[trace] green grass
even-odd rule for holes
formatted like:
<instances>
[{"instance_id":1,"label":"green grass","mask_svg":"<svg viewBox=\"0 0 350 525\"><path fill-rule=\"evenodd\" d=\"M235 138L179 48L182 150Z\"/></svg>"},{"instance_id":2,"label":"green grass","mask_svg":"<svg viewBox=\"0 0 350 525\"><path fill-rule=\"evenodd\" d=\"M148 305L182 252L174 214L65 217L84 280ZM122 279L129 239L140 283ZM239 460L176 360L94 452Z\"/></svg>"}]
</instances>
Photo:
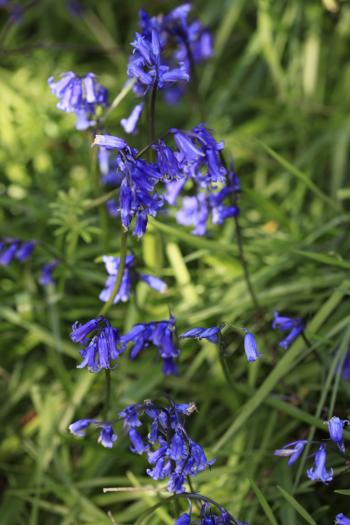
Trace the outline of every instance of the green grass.
<instances>
[{"instance_id":1,"label":"green grass","mask_svg":"<svg viewBox=\"0 0 350 525\"><path fill-rule=\"evenodd\" d=\"M288 468L284 459L273 456L273 450L295 439L325 439L328 431L323 422L333 414L349 418L350 383L340 379L336 369L349 345L349 272L350 264L348 171L350 135L349 63L350 7L347 2L312 0L236 2L195 0L193 13L211 27L215 40L215 58L200 67L198 89L207 123L233 159L242 184L241 223L246 257L264 317L258 320L246 287L238 254L233 223L211 228L207 237L195 237L171 217L152 219L143 241L130 241L142 268L167 280L168 292L162 297L139 284L130 302L111 308L110 317L123 332L135 323L167 317L169 308L175 313L180 329L225 323L225 371L217 348L207 343L187 342L183 345L179 377L164 378L151 350L134 363L124 359L112 374L112 401L116 411L129 403L153 397L166 390L178 401L195 401L199 411L191 416L190 432L217 461L211 472L201 473L194 481L194 489L213 498L249 524L330 525L338 512L347 512L350 477L340 456L331 451L327 464L335 466L335 480L328 486L310 483L304 472L311 459L303 455L301 463ZM73 117L59 111L46 83L48 76L72 69L80 74L93 70L112 95L123 98L108 115L108 130L121 136L119 121L133 108L133 95L123 92L127 59L141 1L87 1L84 18L70 18L61 2L43 0L27 11L20 25L5 28L6 14L1 10L0 123L0 235L43 241L31 263L0 268L1 408L0 480L3 491L0 522L6 525L111 524L110 511L116 524L172 524L178 514L174 501L165 498L164 483L153 482L145 473L145 458L128 453L127 440L122 431L112 452L101 448L92 435L79 442L66 431L73 420L96 412L104 398L104 377L77 368L79 353L68 337L72 322L94 317L101 306L98 295L106 278L101 254L118 254L120 243L119 223L110 218L102 230L100 208L89 206L96 197L88 135L74 130ZM299 338L286 353L278 347L279 335L270 329L274 310L305 318L310 348ZM178 106L170 108L158 99L156 132L161 135L169 126L187 129L200 120L189 97ZM41 264L58 254L63 260L55 288L45 291L36 283ZM241 326L254 330L264 359L254 364L245 362ZM144 7L154 13L179 5L174 1L154 2L145 0ZM139 135L130 139L137 148L148 143L143 126ZM104 493L108 486L121 490Z\"/></svg>"}]
</instances>

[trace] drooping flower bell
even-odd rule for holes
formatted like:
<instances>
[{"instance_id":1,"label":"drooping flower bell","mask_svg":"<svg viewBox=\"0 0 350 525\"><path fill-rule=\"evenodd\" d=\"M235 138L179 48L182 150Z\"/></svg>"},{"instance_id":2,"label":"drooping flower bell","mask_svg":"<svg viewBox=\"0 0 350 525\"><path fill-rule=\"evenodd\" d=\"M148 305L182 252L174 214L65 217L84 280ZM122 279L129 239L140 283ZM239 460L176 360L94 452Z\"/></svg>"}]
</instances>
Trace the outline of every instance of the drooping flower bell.
<instances>
[{"instance_id":1,"label":"drooping flower bell","mask_svg":"<svg viewBox=\"0 0 350 525\"><path fill-rule=\"evenodd\" d=\"M83 130L95 125L97 116L100 109L108 106L108 94L107 89L96 81L96 77L93 73L89 73L83 76L79 76L72 72L61 73L61 78L56 82L53 77L48 78L48 83L52 92L59 100L57 108L64 112L75 113L77 118L76 123L76 129Z\"/></svg>"},{"instance_id":2,"label":"drooping flower bell","mask_svg":"<svg viewBox=\"0 0 350 525\"><path fill-rule=\"evenodd\" d=\"M119 206L117 206L116 212L120 217L124 229L129 230L133 218L134 222L133 234L139 238L142 237L146 230L149 215L156 216L163 203L162 199L155 190L156 184L160 181L162 176L156 164L148 163L142 159L137 157L137 151L129 146L123 139L109 135L96 135L94 144L108 150L116 150L116 155L114 166L115 173L119 181Z\"/></svg>"},{"instance_id":3,"label":"drooping flower bell","mask_svg":"<svg viewBox=\"0 0 350 525\"><path fill-rule=\"evenodd\" d=\"M101 316L90 320L86 324L81 324L77 322L73 324L71 335L71 340L75 343L79 343L85 347L79 352L83 360L77 367L80 368L87 367L92 372L98 372L102 369L108 369L112 367L112 361L116 361L123 350L119 345L120 342L119 331L111 326L110 322L105 318Z\"/></svg>"},{"instance_id":4,"label":"drooping flower bell","mask_svg":"<svg viewBox=\"0 0 350 525\"><path fill-rule=\"evenodd\" d=\"M340 419L339 417L333 416L327 423L330 437L333 442L336 443L341 453L345 453L345 448L343 438L343 430L344 426L348 425L350 421Z\"/></svg>"},{"instance_id":5,"label":"drooping flower bell","mask_svg":"<svg viewBox=\"0 0 350 525\"><path fill-rule=\"evenodd\" d=\"M309 479L316 481L320 481L324 483L324 484L328 484L333 478L333 471L332 467L328 472L326 468L326 463L327 455L325 445L321 444L318 450L315 454L314 461L314 466L307 470L307 475Z\"/></svg>"},{"instance_id":6,"label":"drooping flower bell","mask_svg":"<svg viewBox=\"0 0 350 525\"><path fill-rule=\"evenodd\" d=\"M21 262L25 262L31 255L36 245L36 241L22 241L17 239L9 238L5 238L0 241L0 266L8 266L15 259Z\"/></svg>"},{"instance_id":7,"label":"drooping flower bell","mask_svg":"<svg viewBox=\"0 0 350 525\"><path fill-rule=\"evenodd\" d=\"M151 275L138 273L135 268L135 258L133 254L126 256L125 267L119 291L115 297L113 303L114 304L118 303L119 301L126 302L129 298L132 288L132 284L141 281L145 282L149 287L161 293L164 293L166 289L166 283L157 277ZM116 281L120 263L120 258L116 258L111 256L103 256L103 260L105 264L106 270L109 275L106 282L105 287L99 296L100 300L106 302L110 297Z\"/></svg>"},{"instance_id":8,"label":"drooping flower bell","mask_svg":"<svg viewBox=\"0 0 350 525\"><path fill-rule=\"evenodd\" d=\"M244 329L244 347L246 355L248 362L253 362L257 360L262 354L259 352L254 335L246 329Z\"/></svg>"},{"instance_id":9,"label":"drooping flower bell","mask_svg":"<svg viewBox=\"0 0 350 525\"><path fill-rule=\"evenodd\" d=\"M282 331L290 331L286 338L279 343L279 346L284 349L287 350L294 340L304 331L305 327L304 323L301 318L291 318L284 316L280 316L277 310L274 314L274 319L272 325L272 329L278 329Z\"/></svg>"},{"instance_id":10,"label":"drooping flower bell","mask_svg":"<svg viewBox=\"0 0 350 525\"><path fill-rule=\"evenodd\" d=\"M288 457L288 465L290 466L298 460L308 442L307 440L299 440L288 444L281 448L274 451L274 455L282 457Z\"/></svg>"},{"instance_id":11,"label":"drooping flower bell","mask_svg":"<svg viewBox=\"0 0 350 525\"><path fill-rule=\"evenodd\" d=\"M336 515L335 524L336 525L350 525L350 518L346 516L342 513Z\"/></svg>"},{"instance_id":12,"label":"drooping flower bell","mask_svg":"<svg viewBox=\"0 0 350 525\"><path fill-rule=\"evenodd\" d=\"M98 443L102 444L106 448L112 448L114 443L117 439L117 435L114 433L113 428L111 423L107 422L99 422L95 419L82 419L74 422L69 426L69 430L74 436L82 438L85 437L87 428L92 425L100 429L100 433L98 439Z\"/></svg>"},{"instance_id":13,"label":"drooping flower bell","mask_svg":"<svg viewBox=\"0 0 350 525\"><path fill-rule=\"evenodd\" d=\"M45 287L54 284L53 273L54 269L59 265L59 261L56 259L44 265L41 270L41 273L38 280L41 285Z\"/></svg>"}]
</instances>

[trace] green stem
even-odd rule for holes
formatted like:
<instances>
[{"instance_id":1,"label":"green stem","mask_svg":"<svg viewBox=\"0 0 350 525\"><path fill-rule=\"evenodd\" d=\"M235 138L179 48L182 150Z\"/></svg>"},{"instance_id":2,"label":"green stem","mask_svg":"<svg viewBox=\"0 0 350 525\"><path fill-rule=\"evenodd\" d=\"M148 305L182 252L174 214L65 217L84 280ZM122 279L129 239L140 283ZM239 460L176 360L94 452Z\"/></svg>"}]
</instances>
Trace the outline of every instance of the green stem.
<instances>
[{"instance_id":1,"label":"green stem","mask_svg":"<svg viewBox=\"0 0 350 525\"><path fill-rule=\"evenodd\" d=\"M107 193L106 193L95 199L90 199L85 202L85 209L91 209L95 207L97 207L114 197L119 193L119 188L116 188Z\"/></svg>"},{"instance_id":2,"label":"green stem","mask_svg":"<svg viewBox=\"0 0 350 525\"><path fill-rule=\"evenodd\" d=\"M91 154L91 163L92 181L96 200L101 197L101 188L100 179L97 167L97 148L93 147ZM103 205L99 207L100 224L102 232L101 239L101 247L102 251L106 251L107 247L108 235L108 218L106 209Z\"/></svg>"},{"instance_id":3,"label":"green stem","mask_svg":"<svg viewBox=\"0 0 350 525\"><path fill-rule=\"evenodd\" d=\"M148 131L149 139L149 143L153 143L155 139L155 111L156 107L157 89L158 84L155 82L152 89L151 93L150 104L149 127Z\"/></svg>"},{"instance_id":4,"label":"green stem","mask_svg":"<svg viewBox=\"0 0 350 525\"><path fill-rule=\"evenodd\" d=\"M255 292L250 278L250 274L247 262L245 258L243 243L243 241L239 219L238 215L234 217L236 236L239 258L243 269L246 285L252 301L256 310L258 311L261 309Z\"/></svg>"},{"instance_id":5,"label":"green stem","mask_svg":"<svg viewBox=\"0 0 350 525\"><path fill-rule=\"evenodd\" d=\"M109 298L101 309L98 315L100 316L103 315L105 316L108 312L113 304L114 300L118 293L120 289L124 272L126 260L127 252L127 247L128 231L124 231L122 234L121 242L120 259L119 266L114 287Z\"/></svg>"},{"instance_id":6,"label":"green stem","mask_svg":"<svg viewBox=\"0 0 350 525\"><path fill-rule=\"evenodd\" d=\"M106 388L105 393L104 415L104 419L107 420L108 418L109 407L110 403L111 393L111 374L110 369L105 369Z\"/></svg>"}]
</instances>

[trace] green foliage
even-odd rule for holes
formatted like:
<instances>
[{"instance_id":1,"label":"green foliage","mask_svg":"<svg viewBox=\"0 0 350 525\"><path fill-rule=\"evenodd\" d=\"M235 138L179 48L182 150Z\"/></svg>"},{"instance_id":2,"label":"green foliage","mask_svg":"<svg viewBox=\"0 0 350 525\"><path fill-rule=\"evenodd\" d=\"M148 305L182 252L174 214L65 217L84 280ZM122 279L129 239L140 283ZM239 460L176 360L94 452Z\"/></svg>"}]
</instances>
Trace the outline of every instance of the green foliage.
<instances>
[{"instance_id":1,"label":"green foliage","mask_svg":"<svg viewBox=\"0 0 350 525\"><path fill-rule=\"evenodd\" d=\"M113 324L124 331L133 324L167 317L169 306L176 315L180 329L226 323L224 356L206 342L185 343L178 377L164 379L151 350L134 363L124 359L113 372L112 401L116 411L128 403L154 397L157 392L168 391L179 401L195 401L199 411L191 417L190 431L218 461L211 471L200 473L193 487L224 505L233 513L253 525L271 524L332 523L337 512L348 512L349 475L340 456L331 452L328 460L335 468L335 481L328 486L311 483L305 476L306 454L299 466L288 468L284 460L273 456L273 450L295 439L327 438L325 420L333 414L349 418L350 383L342 380L336 370L349 345L349 183L347 178L350 136L349 62L350 4L334 0L285 1L197 0L193 12L212 28L215 40L215 59L200 67L198 88L206 121L233 158L242 183L241 220L246 257L264 316L258 318L249 297L238 255L233 224L211 228L208 237L194 237L170 216L153 219L143 241L131 240L140 267L167 280L169 290L162 297L139 283L130 302L111 308ZM91 436L80 442L66 432L70 421L97 413L104 396L104 377L76 369L79 349L69 341L70 324L96 315L101 305L97 297L106 278L100 255L118 253L120 242L119 223L103 214L103 207L91 204L101 196L97 188L88 133L75 131L73 116L58 111L46 78L71 69L78 73L95 72L114 98L122 92L122 99L109 114L105 125L112 134L123 135L119 122L133 107L133 95L124 89L126 63L141 1L104 0L83 2L86 10L82 17L71 17L62 2L42 1L26 11L20 24L7 26L5 10L1 10L0 219L2 235L40 240L33 259L0 270L0 331L2 346L0 385L4 401L1 407L0 477L3 490L0 521L5 525L111 524L110 510L117 524L171 524L186 502L165 498L163 484L153 482L145 473L145 459L129 453L123 432L112 451L102 449ZM305 318L310 349L299 338L286 353L278 347L279 336L270 329L274 310ZM200 120L190 95L179 106L170 107L158 98L156 132L160 136L170 125L186 129ZM254 330L264 358L249 366L243 354L241 326ZM41 265L53 256L61 259L56 286L45 291L37 284ZM141 2L152 14L176 6L176 1ZM145 121L131 143L139 148L147 143ZM104 493L106 486L119 490Z\"/></svg>"}]
</instances>

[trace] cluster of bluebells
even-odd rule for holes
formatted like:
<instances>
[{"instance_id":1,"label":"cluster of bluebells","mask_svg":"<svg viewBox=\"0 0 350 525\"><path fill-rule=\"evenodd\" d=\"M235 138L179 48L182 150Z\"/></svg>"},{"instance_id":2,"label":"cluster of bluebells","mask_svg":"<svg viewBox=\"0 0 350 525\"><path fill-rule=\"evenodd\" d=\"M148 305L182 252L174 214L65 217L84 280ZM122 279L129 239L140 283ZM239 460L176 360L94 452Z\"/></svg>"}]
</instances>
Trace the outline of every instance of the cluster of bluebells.
<instances>
[{"instance_id":1,"label":"cluster of bluebells","mask_svg":"<svg viewBox=\"0 0 350 525\"><path fill-rule=\"evenodd\" d=\"M122 225L125 230L129 230L131 224L134 219L133 234L139 238L142 237L146 230L149 215L156 216L163 203L163 199L155 190L155 186L161 179L161 175L156 164L147 162L142 159L137 157L137 150L129 146L123 139L109 135L96 135L94 144L108 150L116 150L115 156L113 164L118 187L119 187L119 202L116 208L115 213L120 217Z\"/></svg>"},{"instance_id":2,"label":"cluster of bluebells","mask_svg":"<svg viewBox=\"0 0 350 525\"><path fill-rule=\"evenodd\" d=\"M129 59L127 72L130 79L135 79L134 91L137 96L143 97L155 86L163 91L165 100L171 104L177 103L184 93L186 84L193 73L193 65L201 63L211 57L213 53L212 37L208 29L198 20L189 21L188 16L192 6L187 3L179 6L165 15L150 17L145 10L140 10L139 24L140 32L136 33L134 41L132 42L133 52Z\"/></svg>"},{"instance_id":3,"label":"cluster of bluebells","mask_svg":"<svg viewBox=\"0 0 350 525\"><path fill-rule=\"evenodd\" d=\"M199 340L204 339L216 344L218 340L220 327L204 328L194 328L184 332L177 336L175 317L171 315L168 320L156 321L148 323L140 323L135 325L125 334L120 336L119 331L113 327L105 317L99 316L90 320L83 324L76 322L72 325L71 340L83 346L80 352L82 361L77 368L87 367L91 372L98 372L102 369L109 369L114 367L118 358L126 350L127 346L131 345L130 360L136 359L142 351L152 345L157 348L159 356L163 363L163 374L168 375L177 373L177 366L175 361L179 356L178 339L190 338Z\"/></svg>"},{"instance_id":4,"label":"cluster of bluebells","mask_svg":"<svg viewBox=\"0 0 350 525\"><path fill-rule=\"evenodd\" d=\"M130 440L130 451L136 454L146 454L150 467L145 471L154 480L168 479L168 490L172 493L181 493L185 490L184 485L187 476L193 477L210 466L215 462L207 459L202 447L189 436L185 428L185 418L194 412L196 408L193 403L185 404L177 404L170 400L169 406L159 406L152 401L148 400L143 403L128 406L119 413L119 418L114 422L100 422L94 418L77 420L69 426L69 430L77 437L84 437L87 429L91 424L100 430L98 441L105 447L110 448L117 439L112 426L121 419Z\"/></svg>"},{"instance_id":5,"label":"cluster of bluebells","mask_svg":"<svg viewBox=\"0 0 350 525\"><path fill-rule=\"evenodd\" d=\"M156 216L166 201L171 206L176 204L183 190L188 189L195 195L182 197L182 206L176 216L177 222L182 225L195 227L192 232L196 235L205 235L210 217L213 224L222 224L226 219L238 216L237 195L240 189L239 181L231 166L229 170L223 165L221 154L224 144L217 142L204 124L200 124L188 132L176 129L169 129L169 135L173 137L176 147L172 149L163 138L155 142L152 147L156 155L156 162L150 163L140 158L137 150L129 146L124 139L110 135L97 135L94 142L99 148L99 163L103 183L119 189L119 203L111 200L108 205L110 213L120 217L124 229L128 230L133 219L135 218L133 234L140 238L145 232L149 215Z\"/></svg>"},{"instance_id":6,"label":"cluster of bluebells","mask_svg":"<svg viewBox=\"0 0 350 525\"><path fill-rule=\"evenodd\" d=\"M27 241L11 238L4 238L0 240L0 266L9 266L14 261L25 262L31 257L38 242L34 240ZM59 260L54 260L43 265L38 281L44 287L54 283L52 275L53 271L59 263Z\"/></svg>"},{"instance_id":7,"label":"cluster of bluebells","mask_svg":"<svg viewBox=\"0 0 350 525\"><path fill-rule=\"evenodd\" d=\"M176 150L171 149L163 140L159 140L154 146L161 171L166 181L166 187L165 198L169 205L175 205L179 199L181 192L187 188L191 191L192 195L187 195L182 198L182 205L175 218L179 224L193 227L192 233L196 235L205 235L207 231L207 225L210 218L213 224L222 224L226 219L234 217L240 213L237 204L237 195L240 190L240 184L232 166L228 170L224 165L222 159L223 142L216 142L212 134L202 122L189 131L185 131L173 128L168 131L173 136L176 146Z\"/></svg>"},{"instance_id":8,"label":"cluster of bluebells","mask_svg":"<svg viewBox=\"0 0 350 525\"><path fill-rule=\"evenodd\" d=\"M199 515L195 514L193 511L191 500L189 498L189 507L188 512L181 514L174 524L175 525L248 525L247 523L236 520L227 510L220 505L208 500L207 498L199 496L197 500L200 504Z\"/></svg>"},{"instance_id":9,"label":"cluster of bluebells","mask_svg":"<svg viewBox=\"0 0 350 525\"><path fill-rule=\"evenodd\" d=\"M159 278L154 276L137 272L135 268L135 256L131 254L126 257L125 263L125 267L120 287L113 301L113 305L120 301L125 302L129 299L134 284L139 281L145 282L149 287L161 293L164 293L166 289L166 283ZM100 300L104 302L108 301L111 295L116 282L118 272L120 264L120 258L116 258L111 256L103 256L103 261L105 264L106 270L109 276L106 281L105 286L99 296Z\"/></svg>"},{"instance_id":10,"label":"cluster of bluebells","mask_svg":"<svg viewBox=\"0 0 350 525\"><path fill-rule=\"evenodd\" d=\"M51 91L59 100L56 108L68 113L75 113L76 117L76 130L84 130L96 125L98 114L101 108L106 108L108 105L108 92L106 88L97 82L95 75L93 73L89 73L83 76L79 76L72 72L66 72L61 75L59 80L55 81L51 76L48 81Z\"/></svg>"},{"instance_id":11,"label":"cluster of bluebells","mask_svg":"<svg viewBox=\"0 0 350 525\"><path fill-rule=\"evenodd\" d=\"M119 414L123 421L131 442L131 452L138 454L146 454L150 467L145 471L154 480L168 479L168 489L170 493L181 493L185 491L184 485L187 476L194 477L200 472L213 465L213 460L208 461L202 447L189 436L185 428L185 417L191 415L196 408L194 404L177 404L170 402L168 407L161 407L149 400L140 405L132 405L128 407ZM140 419L141 414L146 418L149 430L146 435L141 435L140 430L143 424Z\"/></svg>"},{"instance_id":12,"label":"cluster of bluebells","mask_svg":"<svg viewBox=\"0 0 350 525\"><path fill-rule=\"evenodd\" d=\"M305 324L301 318L293 318L282 316L276 311L274 313L274 317L272 325L272 329L277 329L283 332L288 332L287 336L283 340L279 342L279 346L284 349L287 350L296 338L303 332L305 328Z\"/></svg>"},{"instance_id":13,"label":"cluster of bluebells","mask_svg":"<svg viewBox=\"0 0 350 525\"><path fill-rule=\"evenodd\" d=\"M314 463L312 467L307 469L307 476L310 480L323 482L324 484L328 484L333 478L333 469L331 468L328 470L326 466L327 454L326 444L321 442L317 451L313 454L314 458ZM341 454L345 454L345 448L343 434L344 427L349 424L349 420L343 420L336 416L333 416L330 420L326 422L329 432L330 440L336 444L338 449ZM298 460L308 442L307 440L299 440L288 444L274 452L275 455L283 457L288 457L288 465L290 466Z\"/></svg>"},{"instance_id":14,"label":"cluster of bluebells","mask_svg":"<svg viewBox=\"0 0 350 525\"><path fill-rule=\"evenodd\" d=\"M77 322L73 324L71 335L71 340L83 346L80 352L83 361L78 365L78 368L88 367L91 372L97 372L103 369L109 369L113 366L112 362L117 360L122 351L119 345L120 341L119 331L111 326L110 322L104 316L99 316L83 324Z\"/></svg>"}]
</instances>

